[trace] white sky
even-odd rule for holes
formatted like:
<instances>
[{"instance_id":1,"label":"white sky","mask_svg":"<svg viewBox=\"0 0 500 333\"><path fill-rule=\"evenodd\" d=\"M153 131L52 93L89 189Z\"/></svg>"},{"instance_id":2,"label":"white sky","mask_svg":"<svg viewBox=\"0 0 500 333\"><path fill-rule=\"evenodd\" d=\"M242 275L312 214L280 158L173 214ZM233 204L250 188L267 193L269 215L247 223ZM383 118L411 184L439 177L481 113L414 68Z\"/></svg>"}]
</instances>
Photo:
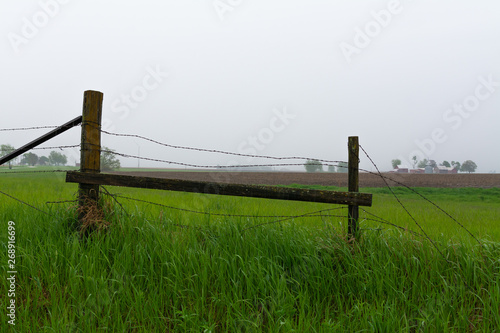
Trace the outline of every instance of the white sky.
<instances>
[{"instance_id":1,"label":"white sky","mask_svg":"<svg viewBox=\"0 0 500 333\"><path fill-rule=\"evenodd\" d=\"M0 1L0 74L0 128L59 125L81 114L83 91L95 89L104 93L103 117L106 129L114 132L143 135L170 144L276 156L304 156L333 160L347 160L347 136L358 135L361 143L382 170L390 169L390 161L395 158L409 159L415 154L437 160L474 160L480 172L500 171L499 143L500 139L500 3L496 0L407 0L395 1L243 0L83 1L82 0ZM168 149L136 139L102 136L103 145L124 153L153 158L200 164L234 164L228 156ZM20 146L46 132L42 131L0 132L0 142ZM79 144L80 128L75 128L43 145L47 146ZM79 157L78 150L65 150L72 164ZM137 160L120 158L123 166L137 166ZM267 162L242 158L234 160L242 164ZM170 167L162 164L141 161L141 166ZM373 169L367 159L362 157L361 168ZM160 71L156 81L150 73ZM289 114L284 120L275 116ZM39 156L49 151L35 151Z\"/></svg>"}]
</instances>

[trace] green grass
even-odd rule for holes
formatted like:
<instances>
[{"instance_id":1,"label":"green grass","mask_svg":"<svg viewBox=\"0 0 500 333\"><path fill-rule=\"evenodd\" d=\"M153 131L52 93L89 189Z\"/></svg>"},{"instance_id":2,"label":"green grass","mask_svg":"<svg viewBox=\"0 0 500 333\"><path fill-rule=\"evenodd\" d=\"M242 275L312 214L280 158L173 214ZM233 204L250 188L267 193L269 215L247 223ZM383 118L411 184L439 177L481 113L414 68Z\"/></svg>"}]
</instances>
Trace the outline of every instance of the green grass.
<instances>
[{"instance_id":1,"label":"green grass","mask_svg":"<svg viewBox=\"0 0 500 333\"><path fill-rule=\"evenodd\" d=\"M295 219L245 230L249 227L274 220L255 217L229 217L191 213L120 199L125 211L110 199L105 199L109 228L85 241L70 227L76 218L72 204L48 204L44 202L74 199L77 185L64 183L64 174L0 174L0 189L52 214L43 214L2 195L0 202L0 259L2 270L1 295L6 295L7 221L16 221L17 257L17 325L11 328L2 312L0 331L35 332L324 332L494 332L500 329L500 247L498 189L418 189L449 212L482 240L480 246L443 214L414 194L397 189L400 198L435 242L440 252L426 240L385 224L366 220L367 213L361 212L362 241L354 244L345 238L346 217L327 216ZM182 208L212 213L262 215L297 215L333 207L329 205L203 195L109 187L110 192ZM390 194L381 189L361 189L374 194L374 205L366 210L395 224L418 231L415 225ZM5 311L7 299L1 296L0 307ZM329 214L345 216L344 209Z\"/></svg>"},{"instance_id":2,"label":"green grass","mask_svg":"<svg viewBox=\"0 0 500 333\"><path fill-rule=\"evenodd\" d=\"M474 240L457 222L461 224L478 238L490 240L496 242L500 241L500 188L481 189L477 188L414 188L414 191L403 187L393 187L392 191L429 236L447 239L452 242L468 242ZM360 207L360 211L364 210L381 217L397 225L421 233L420 229L415 222L401 206L388 188L361 188L360 192L373 193L373 204L371 208ZM347 188L295 185L293 187L347 191ZM376 224L371 221L366 221L361 223L368 228L374 228ZM371 217L371 215L361 213L361 217Z\"/></svg>"}]
</instances>

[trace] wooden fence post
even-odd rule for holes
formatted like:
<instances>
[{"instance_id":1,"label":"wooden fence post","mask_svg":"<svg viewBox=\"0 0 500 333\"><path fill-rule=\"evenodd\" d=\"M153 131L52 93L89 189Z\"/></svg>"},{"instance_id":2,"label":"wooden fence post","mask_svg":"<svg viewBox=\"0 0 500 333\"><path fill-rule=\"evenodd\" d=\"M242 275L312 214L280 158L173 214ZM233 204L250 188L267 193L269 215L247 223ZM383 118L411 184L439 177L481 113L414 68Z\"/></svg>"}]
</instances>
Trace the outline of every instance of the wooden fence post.
<instances>
[{"instance_id":1,"label":"wooden fence post","mask_svg":"<svg viewBox=\"0 0 500 333\"><path fill-rule=\"evenodd\" d=\"M359 140L357 136L353 136L348 138L348 192L359 192ZM359 217L359 207L356 205L348 205L348 234L349 238L359 239L359 227L358 223Z\"/></svg>"},{"instance_id":2,"label":"wooden fence post","mask_svg":"<svg viewBox=\"0 0 500 333\"><path fill-rule=\"evenodd\" d=\"M100 173L101 128L103 93L96 91L84 91L82 119L81 146L80 172L85 173ZM87 184L79 184L79 217L80 229L82 226L83 218L87 215L92 206L98 208L99 192L99 185Z\"/></svg>"}]
</instances>

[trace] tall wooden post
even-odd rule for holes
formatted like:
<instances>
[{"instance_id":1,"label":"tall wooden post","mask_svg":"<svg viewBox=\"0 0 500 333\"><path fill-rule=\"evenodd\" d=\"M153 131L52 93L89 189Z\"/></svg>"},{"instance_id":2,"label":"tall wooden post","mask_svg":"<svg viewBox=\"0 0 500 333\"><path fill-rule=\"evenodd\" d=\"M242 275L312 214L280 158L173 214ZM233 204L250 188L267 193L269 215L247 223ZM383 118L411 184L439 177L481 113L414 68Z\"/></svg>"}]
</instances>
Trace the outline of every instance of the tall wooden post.
<instances>
[{"instance_id":1,"label":"tall wooden post","mask_svg":"<svg viewBox=\"0 0 500 333\"><path fill-rule=\"evenodd\" d=\"M96 91L84 91L82 120L81 147L80 172L85 173L100 173L101 128L103 93ZM81 227L82 219L87 213L90 206L97 207L99 196L99 185L85 184L79 184L79 205L80 211L79 218Z\"/></svg>"},{"instance_id":2,"label":"tall wooden post","mask_svg":"<svg viewBox=\"0 0 500 333\"><path fill-rule=\"evenodd\" d=\"M353 136L348 138L348 192L359 192L359 141L357 136ZM359 227L358 223L359 217L359 207L356 205L348 205L348 234L350 238L359 238Z\"/></svg>"}]
</instances>

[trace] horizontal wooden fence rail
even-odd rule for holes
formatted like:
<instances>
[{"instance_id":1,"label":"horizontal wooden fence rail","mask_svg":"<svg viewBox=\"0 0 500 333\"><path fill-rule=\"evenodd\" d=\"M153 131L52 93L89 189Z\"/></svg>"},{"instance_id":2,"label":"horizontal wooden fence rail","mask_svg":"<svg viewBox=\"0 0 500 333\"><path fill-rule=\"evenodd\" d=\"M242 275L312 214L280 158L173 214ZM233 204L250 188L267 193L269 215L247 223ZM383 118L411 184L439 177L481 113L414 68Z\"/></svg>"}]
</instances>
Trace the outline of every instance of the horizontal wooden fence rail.
<instances>
[{"instance_id":1,"label":"horizontal wooden fence rail","mask_svg":"<svg viewBox=\"0 0 500 333\"><path fill-rule=\"evenodd\" d=\"M286 200L303 201L334 204L365 206L372 206L372 194L353 192L345 192L301 189L282 187L232 184L182 180L145 177L141 177L107 174L75 172L66 172L66 182L100 185L120 186L174 191L189 192L220 195L238 196Z\"/></svg>"}]
</instances>

